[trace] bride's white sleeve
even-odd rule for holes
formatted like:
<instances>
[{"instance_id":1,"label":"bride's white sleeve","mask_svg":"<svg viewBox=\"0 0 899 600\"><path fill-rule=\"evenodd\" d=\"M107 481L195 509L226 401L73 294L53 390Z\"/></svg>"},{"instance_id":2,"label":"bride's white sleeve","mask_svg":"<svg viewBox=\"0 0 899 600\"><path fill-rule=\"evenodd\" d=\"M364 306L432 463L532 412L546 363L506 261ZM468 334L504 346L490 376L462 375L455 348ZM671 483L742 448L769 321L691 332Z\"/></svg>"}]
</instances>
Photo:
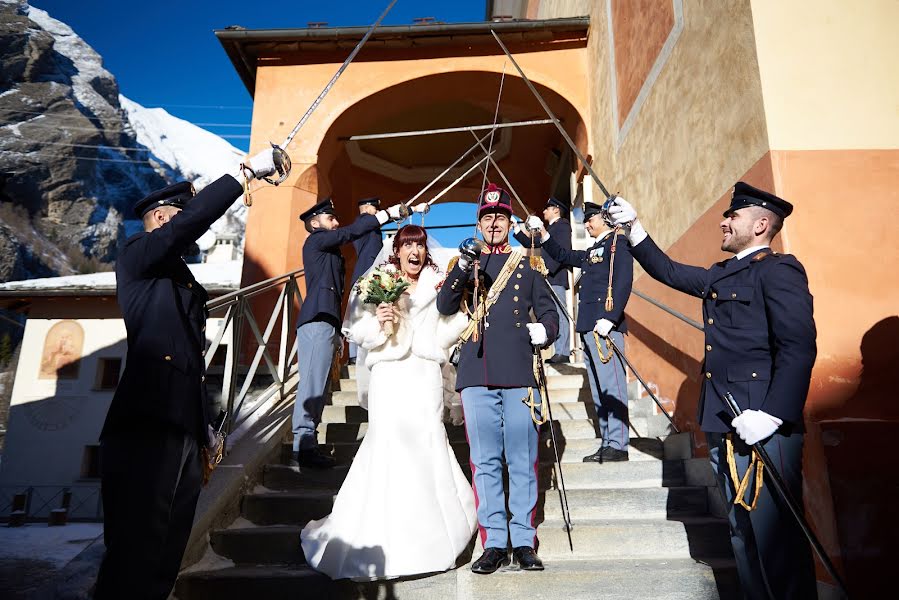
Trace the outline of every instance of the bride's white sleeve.
<instances>
[{"instance_id":1,"label":"bride's white sleeve","mask_svg":"<svg viewBox=\"0 0 899 600\"><path fill-rule=\"evenodd\" d=\"M458 341L459 337L466 327L469 320L467 315L461 311L449 316L443 315L439 315L435 332L435 344L440 348L445 350L451 347Z\"/></svg>"},{"instance_id":2,"label":"bride's white sleeve","mask_svg":"<svg viewBox=\"0 0 899 600\"><path fill-rule=\"evenodd\" d=\"M379 347L387 341L387 337L380 325L375 314L375 304L364 304L357 294L353 293L350 298L345 320L342 325L342 335L368 351Z\"/></svg>"}]
</instances>

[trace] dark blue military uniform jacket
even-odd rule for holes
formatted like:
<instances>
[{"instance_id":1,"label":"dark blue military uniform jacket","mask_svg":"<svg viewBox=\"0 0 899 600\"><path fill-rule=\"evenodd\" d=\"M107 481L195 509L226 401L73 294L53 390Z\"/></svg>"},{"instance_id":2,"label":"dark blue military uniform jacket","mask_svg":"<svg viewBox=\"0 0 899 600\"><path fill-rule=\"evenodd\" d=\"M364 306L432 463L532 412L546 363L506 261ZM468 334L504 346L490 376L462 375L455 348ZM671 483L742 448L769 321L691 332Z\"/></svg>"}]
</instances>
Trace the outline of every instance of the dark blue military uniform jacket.
<instances>
[{"instance_id":1,"label":"dark blue military uniform jacket","mask_svg":"<svg viewBox=\"0 0 899 600\"><path fill-rule=\"evenodd\" d=\"M129 238L116 263L117 297L127 331L127 358L124 372L114 395L101 436L120 431L131 431L166 423L195 435L205 444L207 422L204 351L207 292L195 279L181 257L182 253L216 221L243 192L241 185L231 176L224 176L206 187L166 224L150 233L142 232Z\"/></svg>"},{"instance_id":2,"label":"dark blue military uniform jacket","mask_svg":"<svg viewBox=\"0 0 899 600\"><path fill-rule=\"evenodd\" d=\"M380 228L366 233L361 237L353 241L353 245L356 251L357 256L352 275L351 281L354 283L371 267L383 246L382 236Z\"/></svg>"},{"instance_id":3,"label":"dark blue military uniform jacket","mask_svg":"<svg viewBox=\"0 0 899 600\"><path fill-rule=\"evenodd\" d=\"M731 431L732 416L720 397L730 391L741 408L761 410L784 421L783 429L794 432L802 430L802 413L816 356L816 329L813 316L813 302L804 268L794 256L773 253L770 249L761 250L739 260L735 258L718 263L707 269L674 262L660 250L650 237L632 248L632 254L652 277L676 289L702 299L705 340L705 356L702 368L702 387L699 409L699 421L703 431L721 433Z\"/></svg>"},{"instance_id":4,"label":"dark blue military uniform jacket","mask_svg":"<svg viewBox=\"0 0 899 600\"><path fill-rule=\"evenodd\" d=\"M462 345L457 372L456 389L460 391L466 387L483 386L507 388L536 386L533 372L533 351L526 324L531 322L531 312L546 329L549 345L558 336L559 326L558 314L549 289L541 274L531 269L527 257L522 257L512 276L483 321L481 335L477 342L470 339ZM473 288L473 271L465 272L457 264L449 273L437 297L437 309L443 315L453 315L460 310L463 293L467 288L470 308L470 293ZM502 269L510 254L486 254L482 254L480 270L487 290Z\"/></svg>"},{"instance_id":5,"label":"dark blue military uniform jacket","mask_svg":"<svg viewBox=\"0 0 899 600\"><path fill-rule=\"evenodd\" d=\"M313 321L326 321L338 328L341 321L341 305L344 288L345 270L345 261L339 247L381 227L376 216L364 214L359 216L355 222L348 226L328 231L320 229L311 232L304 243L302 252L306 283L306 296L301 307L297 327Z\"/></svg>"},{"instance_id":6,"label":"dark blue military uniform jacket","mask_svg":"<svg viewBox=\"0 0 899 600\"><path fill-rule=\"evenodd\" d=\"M625 236L618 235L614 264L612 297L614 306L611 311L606 311L605 304L607 294L613 236L611 232L597 241L589 249L582 251L563 247L553 234L542 246L545 256L551 256L565 266L582 268L580 283L578 311L576 326L576 332L585 333L592 331L598 319L606 319L615 324L615 329L623 333L627 331L626 321L624 311L630 296L633 282L633 259L629 242Z\"/></svg>"},{"instance_id":7,"label":"dark blue military uniform jacket","mask_svg":"<svg viewBox=\"0 0 899 600\"><path fill-rule=\"evenodd\" d=\"M547 278L552 285L558 285L569 289L569 266L558 261L556 257L543 253L544 261L548 271ZM571 250L572 246L571 242L572 230L568 219L560 218L546 228L547 231L560 247ZM515 234L515 239L526 248L531 248L531 238L523 230ZM538 237L535 241L535 247L540 247L540 241Z\"/></svg>"}]
</instances>

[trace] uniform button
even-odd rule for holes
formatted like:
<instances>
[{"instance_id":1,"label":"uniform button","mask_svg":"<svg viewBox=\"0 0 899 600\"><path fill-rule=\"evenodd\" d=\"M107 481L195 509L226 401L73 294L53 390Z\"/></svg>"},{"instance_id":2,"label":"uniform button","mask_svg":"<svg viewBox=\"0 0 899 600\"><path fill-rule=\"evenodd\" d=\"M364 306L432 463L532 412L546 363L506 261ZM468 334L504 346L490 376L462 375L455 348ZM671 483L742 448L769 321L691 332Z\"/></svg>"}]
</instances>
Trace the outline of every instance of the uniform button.
<instances>
[{"instance_id":1,"label":"uniform button","mask_svg":"<svg viewBox=\"0 0 899 600\"><path fill-rule=\"evenodd\" d=\"M717 293L713 292L711 295L712 300L717 298Z\"/></svg>"},{"instance_id":2,"label":"uniform button","mask_svg":"<svg viewBox=\"0 0 899 600\"><path fill-rule=\"evenodd\" d=\"M712 378L712 374L710 372L706 372L706 377L707 379L711 379Z\"/></svg>"},{"instance_id":3,"label":"uniform button","mask_svg":"<svg viewBox=\"0 0 899 600\"><path fill-rule=\"evenodd\" d=\"M187 286L189 289L192 288L192 283L188 283Z\"/></svg>"},{"instance_id":4,"label":"uniform button","mask_svg":"<svg viewBox=\"0 0 899 600\"><path fill-rule=\"evenodd\" d=\"M712 350L712 346L710 345L706 345L706 351L710 351Z\"/></svg>"},{"instance_id":5,"label":"uniform button","mask_svg":"<svg viewBox=\"0 0 899 600\"><path fill-rule=\"evenodd\" d=\"M517 283L516 285L515 283L514 288L516 290L520 289L520 287Z\"/></svg>"},{"instance_id":6,"label":"uniform button","mask_svg":"<svg viewBox=\"0 0 899 600\"><path fill-rule=\"evenodd\" d=\"M714 323L714 319L713 318L709 318L707 321L708 324L711 325Z\"/></svg>"},{"instance_id":7,"label":"uniform button","mask_svg":"<svg viewBox=\"0 0 899 600\"><path fill-rule=\"evenodd\" d=\"M519 315L520 313L519 309L514 309L513 312L514 315Z\"/></svg>"},{"instance_id":8,"label":"uniform button","mask_svg":"<svg viewBox=\"0 0 899 600\"><path fill-rule=\"evenodd\" d=\"M758 373L754 372L750 375L754 378L756 378Z\"/></svg>"},{"instance_id":9,"label":"uniform button","mask_svg":"<svg viewBox=\"0 0 899 600\"><path fill-rule=\"evenodd\" d=\"M201 352L201 357L205 357L206 353L205 349L204 351Z\"/></svg>"},{"instance_id":10,"label":"uniform button","mask_svg":"<svg viewBox=\"0 0 899 600\"><path fill-rule=\"evenodd\" d=\"M737 294L736 293L732 293L732 295L731 295L733 299L736 299L737 298Z\"/></svg>"},{"instance_id":11,"label":"uniform button","mask_svg":"<svg viewBox=\"0 0 899 600\"><path fill-rule=\"evenodd\" d=\"M514 302L518 302L519 299L518 296L514 296L513 299Z\"/></svg>"},{"instance_id":12,"label":"uniform button","mask_svg":"<svg viewBox=\"0 0 899 600\"><path fill-rule=\"evenodd\" d=\"M485 322L485 328L489 328L490 324L489 322Z\"/></svg>"},{"instance_id":13,"label":"uniform button","mask_svg":"<svg viewBox=\"0 0 899 600\"><path fill-rule=\"evenodd\" d=\"M201 382L205 382L205 375L204 375L202 376L201 377Z\"/></svg>"},{"instance_id":14,"label":"uniform button","mask_svg":"<svg viewBox=\"0 0 899 600\"><path fill-rule=\"evenodd\" d=\"M206 327L205 323L201 328L201 332L205 332L206 328Z\"/></svg>"},{"instance_id":15,"label":"uniform button","mask_svg":"<svg viewBox=\"0 0 899 600\"><path fill-rule=\"evenodd\" d=\"M169 355L165 355L164 359L167 361L171 361L172 359L173 358Z\"/></svg>"},{"instance_id":16,"label":"uniform button","mask_svg":"<svg viewBox=\"0 0 899 600\"><path fill-rule=\"evenodd\" d=\"M521 277L523 276L519 273L515 276L519 279L523 278Z\"/></svg>"},{"instance_id":17,"label":"uniform button","mask_svg":"<svg viewBox=\"0 0 899 600\"><path fill-rule=\"evenodd\" d=\"M516 328L520 328L521 327L521 323L520 322L516 322L515 325Z\"/></svg>"},{"instance_id":18,"label":"uniform button","mask_svg":"<svg viewBox=\"0 0 899 600\"><path fill-rule=\"evenodd\" d=\"M519 269L524 269L524 265L523 264L519 264L519 268L518 266Z\"/></svg>"},{"instance_id":19,"label":"uniform button","mask_svg":"<svg viewBox=\"0 0 899 600\"><path fill-rule=\"evenodd\" d=\"M599 263L602 263L604 259L604 257L599 257L598 260Z\"/></svg>"}]
</instances>

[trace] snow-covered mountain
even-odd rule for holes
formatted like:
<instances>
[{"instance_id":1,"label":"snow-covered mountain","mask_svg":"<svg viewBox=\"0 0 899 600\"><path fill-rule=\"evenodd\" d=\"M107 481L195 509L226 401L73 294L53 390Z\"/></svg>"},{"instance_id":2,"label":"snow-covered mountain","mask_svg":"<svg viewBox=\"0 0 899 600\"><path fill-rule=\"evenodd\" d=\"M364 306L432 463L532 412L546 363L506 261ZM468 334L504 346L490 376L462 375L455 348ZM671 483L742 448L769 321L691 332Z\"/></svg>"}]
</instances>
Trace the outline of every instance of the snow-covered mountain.
<instances>
[{"instance_id":1,"label":"snow-covered mountain","mask_svg":"<svg viewBox=\"0 0 899 600\"><path fill-rule=\"evenodd\" d=\"M244 152L238 149L222 138L185 120L175 117L162 108L146 108L120 94L119 101L136 136L137 142L150 150L153 156L160 161L164 176L171 180L181 179L192 181L198 191L227 172L232 172L245 156ZM242 237L246 216L246 207L241 203L236 203L223 218L213 225L213 231L236 233Z\"/></svg>"},{"instance_id":2,"label":"snow-covered mountain","mask_svg":"<svg viewBox=\"0 0 899 600\"><path fill-rule=\"evenodd\" d=\"M64 23L22 0L0 0L0 281L85 272L113 263L123 240L139 226L130 209L134 202L153 190L177 180L191 180L198 189L227 172L232 172L244 153L217 136L157 108L145 108L121 95L115 78L103 65L102 57ZM215 225L213 230L243 235L245 208L239 203Z\"/></svg>"}]
</instances>

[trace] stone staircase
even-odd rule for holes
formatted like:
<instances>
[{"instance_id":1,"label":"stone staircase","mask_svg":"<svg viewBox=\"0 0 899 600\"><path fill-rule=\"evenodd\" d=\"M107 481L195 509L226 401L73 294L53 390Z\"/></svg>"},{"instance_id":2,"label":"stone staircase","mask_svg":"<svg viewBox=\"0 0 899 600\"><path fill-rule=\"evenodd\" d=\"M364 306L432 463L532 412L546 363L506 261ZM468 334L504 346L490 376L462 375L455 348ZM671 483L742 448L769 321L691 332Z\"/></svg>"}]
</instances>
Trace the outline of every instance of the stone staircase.
<instances>
[{"instance_id":1,"label":"stone staircase","mask_svg":"<svg viewBox=\"0 0 899 600\"><path fill-rule=\"evenodd\" d=\"M337 468L327 471L302 470L288 465L290 442L284 442L281 464L266 465L260 484L243 496L240 514L229 527L211 533L209 550L202 561L181 573L174 594L179 600L220 599L453 599L534 598L561 599L727 599L740 597L725 521L711 515L720 512L720 500L707 459L692 458L690 437L685 433L660 438L639 436L664 435L668 421L654 410L650 399L637 399L637 387L631 387L632 443L629 462L598 465L580 460L598 447L594 412L583 365L561 365L547 368L556 437L560 450L572 521L573 553L564 529L548 429L541 436L540 495L538 501L539 554L546 564L545 572L502 571L489 576L472 575L467 564L482 551L477 537L458 561L459 569L436 575L374 583L334 582L305 565L298 535L306 522L329 514L335 496L367 428L367 412L357 405L353 367L345 368L339 386L325 410L319 436L320 443L341 462ZM447 426L448 436L465 473L471 476L463 427Z\"/></svg>"}]
</instances>

